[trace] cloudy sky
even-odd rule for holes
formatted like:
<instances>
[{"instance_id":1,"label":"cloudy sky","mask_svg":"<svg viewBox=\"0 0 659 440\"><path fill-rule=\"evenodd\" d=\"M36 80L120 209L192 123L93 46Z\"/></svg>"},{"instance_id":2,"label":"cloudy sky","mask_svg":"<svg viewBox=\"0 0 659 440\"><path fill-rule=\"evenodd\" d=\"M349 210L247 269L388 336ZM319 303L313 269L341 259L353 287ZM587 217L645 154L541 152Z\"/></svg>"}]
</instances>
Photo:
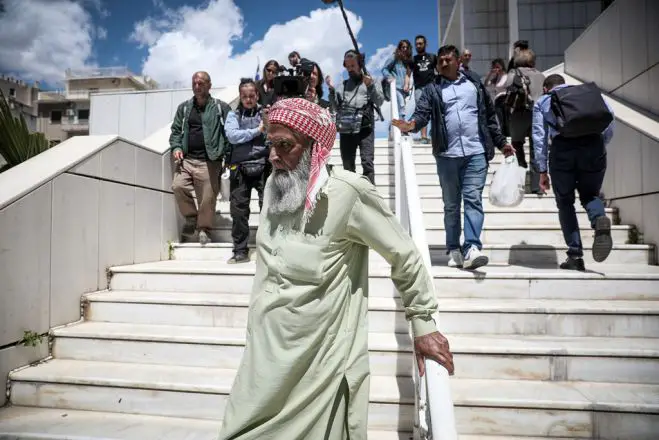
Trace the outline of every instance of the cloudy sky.
<instances>
[{"instance_id":1,"label":"cloudy sky","mask_svg":"<svg viewBox=\"0 0 659 440\"><path fill-rule=\"evenodd\" d=\"M340 10L316 0L0 0L0 72L29 81L40 81L43 89L57 88L67 68L77 69L92 66L126 66L135 73L149 75L164 87L188 87L192 71L206 70L211 74L214 86L235 85L240 77L254 76L259 60L262 69L264 61L273 58L283 62L291 50L296 49L303 55L319 63L325 74L331 74L337 81L343 74L341 63L343 54L351 45ZM431 50L438 49L437 4L435 0L344 0L353 29L367 57L367 67L376 74L400 38L413 40L416 34L426 34Z\"/></svg>"},{"instance_id":2,"label":"cloudy sky","mask_svg":"<svg viewBox=\"0 0 659 440\"><path fill-rule=\"evenodd\" d=\"M0 72L13 74L26 80L38 80L54 86L62 79L66 68L79 68L87 66L127 66L136 73L145 73L164 85L180 82L189 83L193 70L209 70L215 85L235 84L239 77L253 75L259 58L262 62L271 58L285 61L287 52L293 49L318 62L326 72L335 75L341 74L342 53L351 46L339 9L325 5L319 0L114 0L0 0ZM426 34L433 49L437 46L437 8L435 0L345 0L353 28L368 57L370 67L377 67L392 50L391 45L403 38L413 39L417 33Z\"/></svg>"}]
</instances>

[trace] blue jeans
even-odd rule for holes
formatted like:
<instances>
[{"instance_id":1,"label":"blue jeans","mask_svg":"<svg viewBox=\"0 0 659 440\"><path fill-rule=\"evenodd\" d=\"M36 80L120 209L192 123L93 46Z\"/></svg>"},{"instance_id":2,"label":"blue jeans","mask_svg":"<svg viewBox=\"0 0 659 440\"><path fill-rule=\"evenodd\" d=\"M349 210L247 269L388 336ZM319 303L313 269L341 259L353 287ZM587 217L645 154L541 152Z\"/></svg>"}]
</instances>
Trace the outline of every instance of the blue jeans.
<instances>
[{"instance_id":1,"label":"blue jeans","mask_svg":"<svg viewBox=\"0 0 659 440\"><path fill-rule=\"evenodd\" d=\"M575 209L575 189L579 192L580 202L586 211L592 228L594 228L596 219L605 215L605 206L600 197L600 192L605 174L607 164L605 147L601 138L597 136L592 138L566 140L559 137L554 138L549 156L549 170L559 212L559 220L565 241L568 247L567 255L580 259L583 255L583 249L578 222Z\"/></svg>"},{"instance_id":2,"label":"blue jeans","mask_svg":"<svg viewBox=\"0 0 659 440\"><path fill-rule=\"evenodd\" d=\"M467 253L472 245L482 250L482 244L480 237L484 221L484 215L482 201L482 195L486 180L488 165L485 153L464 157L437 157L437 170L441 185L444 203L444 221L446 236L447 252L457 249L462 249L463 254ZM464 245L460 247L461 223L461 200L464 200Z\"/></svg>"},{"instance_id":3,"label":"blue jeans","mask_svg":"<svg viewBox=\"0 0 659 440\"><path fill-rule=\"evenodd\" d=\"M399 115L399 119L405 120L405 93L402 89L398 89L397 87L396 91L397 95L397 100Z\"/></svg>"}]
</instances>

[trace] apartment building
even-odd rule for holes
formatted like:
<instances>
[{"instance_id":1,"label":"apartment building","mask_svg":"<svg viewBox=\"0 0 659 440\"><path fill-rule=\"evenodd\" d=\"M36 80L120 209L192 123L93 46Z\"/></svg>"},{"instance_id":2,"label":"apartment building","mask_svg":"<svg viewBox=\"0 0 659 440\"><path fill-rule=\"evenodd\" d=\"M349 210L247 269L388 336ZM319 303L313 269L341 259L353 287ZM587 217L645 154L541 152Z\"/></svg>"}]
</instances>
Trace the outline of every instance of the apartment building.
<instances>
[{"instance_id":1,"label":"apartment building","mask_svg":"<svg viewBox=\"0 0 659 440\"><path fill-rule=\"evenodd\" d=\"M28 127L31 131L37 131L38 103L38 95L39 85L37 81L33 84L29 84L19 79L3 75L0 75L0 89L7 100L13 115L17 117L22 115L25 120Z\"/></svg>"},{"instance_id":2,"label":"apartment building","mask_svg":"<svg viewBox=\"0 0 659 440\"><path fill-rule=\"evenodd\" d=\"M37 129L45 134L53 146L73 136L89 134L90 105L90 95L97 93L125 91L149 90L157 88L157 83L149 77L136 75L125 67L104 67L106 68L68 69L65 74L64 86L62 90L39 92L38 97L38 110Z\"/></svg>"}]
</instances>

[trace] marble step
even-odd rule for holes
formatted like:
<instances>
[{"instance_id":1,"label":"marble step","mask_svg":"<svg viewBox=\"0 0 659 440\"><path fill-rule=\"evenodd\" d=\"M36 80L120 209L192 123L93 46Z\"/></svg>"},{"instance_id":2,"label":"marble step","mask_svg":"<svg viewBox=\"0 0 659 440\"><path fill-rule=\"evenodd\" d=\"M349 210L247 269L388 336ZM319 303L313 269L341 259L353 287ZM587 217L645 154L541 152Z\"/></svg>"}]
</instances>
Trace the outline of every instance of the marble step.
<instances>
[{"instance_id":1,"label":"marble step","mask_svg":"<svg viewBox=\"0 0 659 440\"><path fill-rule=\"evenodd\" d=\"M94 411L86 411L31 407L15 407L0 409L0 438L15 440L173 440L216 440L221 425L221 421L137 415ZM379 431L369 430L368 440L411 440L412 432ZM460 435L458 440L549 440L550 437L508 437L481 435ZM567 438L551 437L552 440L566 440Z\"/></svg>"},{"instance_id":2,"label":"marble step","mask_svg":"<svg viewBox=\"0 0 659 440\"><path fill-rule=\"evenodd\" d=\"M542 335L579 337L583 336L602 337L656 337L659 333L659 301L634 301L523 299L439 298L440 330L449 334L508 335ZM111 290L107 292L84 295L85 317L88 321L164 325L246 328L248 315L249 295L237 293L197 293ZM369 331L378 333L383 332L405 333L409 331L409 323L405 320L403 307L399 298L372 297L368 299L369 318ZM227 278L215 278L219 286L227 285ZM311 325L300 316L300 325Z\"/></svg>"},{"instance_id":3,"label":"marble step","mask_svg":"<svg viewBox=\"0 0 659 440\"><path fill-rule=\"evenodd\" d=\"M567 271L554 268L537 268L518 265L500 266L485 266L476 271L468 271L442 266L431 267L437 298L481 298L585 300L608 300L614 308L618 300L659 300L659 265L623 265L599 264L585 272ZM172 260L111 267L109 287L113 290L178 292L182 294L190 292L231 293L250 294L255 267L254 263L232 265L216 261L180 261ZM369 293L371 297L394 297L394 287L390 277L390 267L371 265L369 271ZM217 282L221 275L222 283Z\"/></svg>"},{"instance_id":4,"label":"marble step","mask_svg":"<svg viewBox=\"0 0 659 440\"><path fill-rule=\"evenodd\" d=\"M559 264L566 259L567 245L560 244L560 232L556 231L555 244L516 244L487 242L483 245L482 252L490 258L490 264L499 265L525 265L531 267L557 268ZM612 250L606 261L607 264L643 265L654 264L654 250L653 245L641 244L622 244L614 243ZM426 233L431 247L431 261L433 265L446 265L450 259L446 252L445 241L445 233L439 228L435 227ZM584 261L588 269L595 269L600 263L594 262L592 255L592 236L584 236ZM231 228L227 226L221 229L215 229L210 232L214 243L225 244L231 243ZM377 264L387 264L384 259L372 250L370 262ZM252 243L254 243L254 232L252 232Z\"/></svg>"},{"instance_id":5,"label":"marble step","mask_svg":"<svg viewBox=\"0 0 659 440\"><path fill-rule=\"evenodd\" d=\"M553 194L548 194L541 196L533 194L526 194L521 204L513 209L542 210L551 210L556 209L556 202ZM443 196L427 195L420 198L422 210L443 210L444 205ZM216 206L216 213L230 214L230 202L219 197ZM256 191L252 191L250 203L250 210L253 212L259 212L258 197ZM395 210L395 198L387 194L382 197L391 210ZM484 197L482 201L485 209L512 209L510 208L501 208L493 206L490 202L488 197ZM577 200L575 207L577 211L583 211L583 209Z\"/></svg>"},{"instance_id":6,"label":"marble step","mask_svg":"<svg viewBox=\"0 0 659 440\"><path fill-rule=\"evenodd\" d=\"M481 233L481 240L487 244L512 244L517 245L527 244L549 246L561 246L565 243L559 225L512 225L508 226L485 226ZM216 253L205 252L198 255L190 256L191 249L199 247L197 243L182 243L189 246L182 246L174 245L176 251L181 250L180 257L177 253L176 259L221 259L230 257L232 252L227 252L226 248L230 249L232 241L231 228L227 226L213 231L213 237L215 242L203 249L215 249ZM630 244L630 234L634 231L633 227L625 225L614 225L611 229L613 244ZM427 241L433 245L443 245L446 241L445 231L443 227L433 227L426 230ZM594 235L591 231L583 231L582 242L588 248L592 247ZM255 243L256 226L251 230L250 241L251 245ZM222 253L217 257L211 256L218 252Z\"/></svg>"},{"instance_id":7,"label":"marble step","mask_svg":"<svg viewBox=\"0 0 659 440\"><path fill-rule=\"evenodd\" d=\"M592 437L601 431L614 438L625 433L630 438L648 438L659 430L659 386L651 385L597 383L587 382L558 382L464 379L453 378L450 383L455 406L457 430L461 434L494 434L516 436L565 436ZM223 415L229 391L235 376L235 370L205 368L58 360L51 361L14 372L9 376L12 383L11 401L13 405L79 410L117 412L159 416L219 420ZM414 401L413 383L409 377L372 376L370 382L369 429L386 431L410 429L413 422Z\"/></svg>"},{"instance_id":8,"label":"marble step","mask_svg":"<svg viewBox=\"0 0 659 440\"><path fill-rule=\"evenodd\" d=\"M448 334L455 361L457 378L609 382L659 384L659 339L633 338L585 338L517 335L504 336ZM153 325L87 321L53 330L53 356L58 359L203 367L238 369L244 347L246 328ZM412 338L407 333L369 333L370 366L372 375L406 376L413 374Z\"/></svg>"},{"instance_id":9,"label":"marble step","mask_svg":"<svg viewBox=\"0 0 659 440\"><path fill-rule=\"evenodd\" d=\"M504 208L492 207L484 210L484 226L534 225L552 225L557 227L560 225L557 208L541 209L531 209L523 207L509 208ZM423 212L423 220L425 228L434 228L443 226L445 215L443 206L441 207L426 209ZM590 222L587 214L583 209L577 210L577 219L583 230L584 237L590 232ZM216 213L215 227L230 226L232 223L232 218L230 212L225 212L221 213ZM250 213L249 221L251 226L257 226L259 223L260 212L256 210ZM614 224L617 211L611 208L606 208L606 214ZM464 214L465 213L461 213L461 221Z\"/></svg>"}]
</instances>

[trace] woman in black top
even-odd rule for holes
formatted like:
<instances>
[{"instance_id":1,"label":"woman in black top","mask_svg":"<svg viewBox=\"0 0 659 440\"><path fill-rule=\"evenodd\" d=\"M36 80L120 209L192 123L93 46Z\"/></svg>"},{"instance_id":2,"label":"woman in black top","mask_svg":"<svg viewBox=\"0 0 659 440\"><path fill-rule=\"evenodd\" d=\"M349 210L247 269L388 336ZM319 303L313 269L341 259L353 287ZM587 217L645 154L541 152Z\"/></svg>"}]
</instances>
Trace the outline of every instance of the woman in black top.
<instances>
[{"instance_id":1,"label":"woman in black top","mask_svg":"<svg viewBox=\"0 0 659 440\"><path fill-rule=\"evenodd\" d=\"M269 60L265 65L263 72L263 79L257 82L257 87L259 94L259 104L264 107L274 104L274 78L278 75L279 67L279 63L275 60Z\"/></svg>"}]
</instances>

